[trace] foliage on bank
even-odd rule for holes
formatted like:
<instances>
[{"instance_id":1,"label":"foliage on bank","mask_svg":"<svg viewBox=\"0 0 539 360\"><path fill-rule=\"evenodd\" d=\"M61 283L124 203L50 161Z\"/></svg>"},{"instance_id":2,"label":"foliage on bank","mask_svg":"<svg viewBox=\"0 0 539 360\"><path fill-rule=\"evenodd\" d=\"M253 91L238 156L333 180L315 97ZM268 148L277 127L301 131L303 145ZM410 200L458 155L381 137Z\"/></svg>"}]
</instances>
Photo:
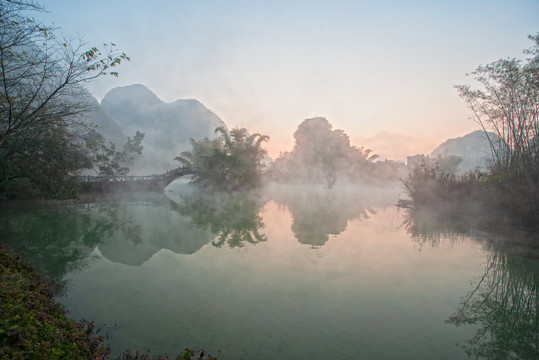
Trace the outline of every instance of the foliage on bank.
<instances>
[{"instance_id":1,"label":"foliage on bank","mask_svg":"<svg viewBox=\"0 0 539 360\"><path fill-rule=\"evenodd\" d=\"M54 292L51 284L45 281L28 266L23 264L9 254L4 247L0 247L0 316L1 320L0 331L0 359L103 359L106 354L106 350L102 343L103 338L96 334L94 323L83 320L78 322L68 317L65 308L53 300Z\"/></svg>"},{"instance_id":2,"label":"foliage on bank","mask_svg":"<svg viewBox=\"0 0 539 360\"><path fill-rule=\"evenodd\" d=\"M449 222L473 224L481 228L504 224L535 231L539 225L539 213L533 210L537 207L537 201L533 199L533 193L529 189L509 188L505 182L500 183L499 175L478 171L470 172L460 176L441 171L437 164L419 163L402 182L409 199L403 199L399 201L398 206L406 208L410 208L420 212L427 212L439 218L445 218ZM515 197L519 193L523 198Z\"/></svg>"},{"instance_id":3,"label":"foliage on bank","mask_svg":"<svg viewBox=\"0 0 539 360\"><path fill-rule=\"evenodd\" d=\"M393 181L398 181L399 176L403 171L404 165L393 162L374 162L379 156L368 149L351 145L349 137L343 130L334 129L327 119L319 117L304 120L298 127L294 134L295 144L293 150L280 155L268 170L268 177L273 181L288 183L324 183L328 188L332 188L338 181L382 184Z\"/></svg>"},{"instance_id":4,"label":"foliage on bank","mask_svg":"<svg viewBox=\"0 0 539 360\"><path fill-rule=\"evenodd\" d=\"M119 76L116 67L130 58L124 53L119 53L114 44L105 44L99 49L95 47L83 50L86 46L80 38L73 38L56 33L55 29L38 22L27 14L33 11L45 11L37 1L29 0L14 1L0 0L0 92L0 200L6 199L37 196L61 199L76 197L79 188L74 175L84 169L95 169L99 174L124 173L133 154L140 153L143 134L137 132L133 138L128 138L122 150L117 150L115 144L106 144L103 136L97 132L97 127L84 119L84 115L93 109L88 99L92 97L83 85L102 76Z\"/></svg>"},{"instance_id":5,"label":"foliage on bank","mask_svg":"<svg viewBox=\"0 0 539 360\"><path fill-rule=\"evenodd\" d=\"M492 154L492 158L488 174L471 173L460 179L442 172L437 166L420 165L404 180L404 184L415 208L427 207L440 209L463 208L473 205L483 212L496 213L496 221L500 220L535 230L539 225L539 35L528 36L534 43L533 47L523 52L529 56L526 60L512 59L502 59L486 65L479 66L473 73L474 79L480 86L480 90L474 89L469 85L457 85L460 96L465 100L489 141ZM493 132L496 136L490 136Z\"/></svg>"},{"instance_id":6,"label":"foliage on bank","mask_svg":"<svg viewBox=\"0 0 539 360\"><path fill-rule=\"evenodd\" d=\"M156 359L163 360L167 359L186 360L196 359L216 360L217 358L208 354L203 350L195 350L187 348L179 355L171 357L146 353L134 352L127 350L117 357L110 357L108 350L105 346L103 337L93 322L85 320L76 321L69 317L64 306L54 301L54 286L37 274L33 268L22 263L17 257L13 256L0 244L0 360L33 359L37 360L52 359L97 360L101 359L126 360L149 360Z\"/></svg>"},{"instance_id":7,"label":"foliage on bank","mask_svg":"<svg viewBox=\"0 0 539 360\"><path fill-rule=\"evenodd\" d=\"M174 159L185 165L194 169L193 182L204 188L219 190L235 190L255 188L261 184L261 178L264 168L262 161L267 152L262 147L262 143L269 140L268 135L254 134L249 134L245 128L235 128L229 131L221 126L214 131L220 135L212 140L206 138L198 141L194 139L190 139L191 150L183 152Z\"/></svg>"}]
</instances>

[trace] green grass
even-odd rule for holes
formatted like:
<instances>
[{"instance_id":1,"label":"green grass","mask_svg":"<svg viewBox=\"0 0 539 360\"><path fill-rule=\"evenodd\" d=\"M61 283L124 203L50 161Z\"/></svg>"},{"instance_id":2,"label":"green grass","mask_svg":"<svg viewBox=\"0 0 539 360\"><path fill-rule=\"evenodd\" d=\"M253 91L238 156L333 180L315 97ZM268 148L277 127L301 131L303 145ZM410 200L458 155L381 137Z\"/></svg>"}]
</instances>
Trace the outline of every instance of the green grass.
<instances>
[{"instance_id":1,"label":"green grass","mask_svg":"<svg viewBox=\"0 0 539 360\"><path fill-rule=\"evenodd\" d=\"M83 320L76 321L68 317L65 307L55 302L53 287L49 282L45 281L30 267L22 263L8 253L4 247L0 245L0 359L104 359L107 354L102 337L96 333L94 323Z\"/></svg>"},{"instance_id":2,"label":"green grass","mask_svg":"<svg viewBox=\"0 0 539 360\"><path fill-rule=\"evenodd\" d=\"M86 360L111 359L108 350L105 346L103 337L93 323L85 320L76 321L68 316L68 312L64 306L54 301L54 289L52 284L44 279L31 267L21 262L18 257L11 255L0 243L0 360L36 359L82 359ZM194 350L187 348L180 354L171 358L167 356L153 355L126 350L114 360L134 360L169 359L184 360L197 359L216 360L217 358L207 354L202 350Z\"/></svg>"}]
</instances>

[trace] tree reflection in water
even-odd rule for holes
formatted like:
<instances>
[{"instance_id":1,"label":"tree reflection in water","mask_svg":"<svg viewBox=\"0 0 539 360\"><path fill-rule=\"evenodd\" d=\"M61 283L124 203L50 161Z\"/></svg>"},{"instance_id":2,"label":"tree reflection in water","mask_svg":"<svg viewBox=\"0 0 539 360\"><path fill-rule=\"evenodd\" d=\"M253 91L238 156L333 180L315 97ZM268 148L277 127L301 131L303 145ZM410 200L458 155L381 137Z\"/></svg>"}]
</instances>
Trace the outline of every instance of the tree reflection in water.
<instances>
[{"instance_id":1,"label":"tree reflection in water","mask_svg":"<svg viewBox=\"0 0 539 360\"><path fill-rule=\"evenodd\" d=\"M260 233L260 229L264 226L260 215L259 214L264 204L263 200L255 192L213 192L203 191L181 196L182 201L177 204L175 208L182 216L188 216L192 219L192 223L205 229L209 229L217 236L211 243L217 247L221 247L226 244L231 248L238 247L243 247L247 243L254 244L268 240L265 235Z\"/></svg>"},{"instance_id":2,"label":"tree reflection in water","mask_svg":"<svg viewBox=\"0 0 539 360\"><path fill-rule=\"evenodd\" d=\"M83 200L66 203L23 206L19 204L2 204L0 220L0 230L2 234L2 243L11 251L21 254L22 258L35 266L47 278L61 284L66 274L81 269L91 263L99 257L94 251L98 247L102 255L109 260L129 265L140 265L161 249L168 249L176 253L191 254L195 252L211 240L211 233L196 229L185 229L190 220L172 211L175 204L162 194L154 194L148 193L129 196L109 197L97 196Z\"/></svg>"},{"instance_id":3,"label":"tree reflection in water","mask_svg":"<svg viewBox=\"0 0 539 360\"><path fill-rule=\"evenodd\" d=\"M473 338L467 340L463 347L467 354L476 358L497 359L509 359L513 358L528 359L537 359L539 355L539 327L537 310L539 273L536 259L525 259L509 256L506 252L492 249L483 275L474 288L462 301L458 310L446 321L456 326L472 324L480 325Z\"/></svg>"},{"instance_id":4,"label":"tree reflection in water","mask_svg":"<svg viewBox=\"0 0 539 360\"><path fill-rule=\"evenodd\" d=\"M448 239L453 243L466 236L471 236L473 237L479 235L472 229L476 228L472 224L468 223L465 218L455 218L444 212L426 210L406 209L405 217L402 225L411 237L412 240L417 243L420 247L429 244L433 246L439 245L442 239Z\"/></svg>"},{"instance_id":5,"label":"tree reflection in water","mask_svg":"<svg viewBox=\"0 0 539 360\"><path fill-rule=\"evenodd\" d=\"M474 325L478 328L473 337L460 344L468 356L480 359L539 359L539 317L537 311L539 287L539 257L537 251L537 236L513 230L496 229L492 232L480 231L470 226L463 226L463 222L453 223L438 214L429 214L408 210L404 225L414 240L424 244L429 242L434 246L438 245L443 238L449 238L453 243L457 238L471 237L482 243L488 253L484 273L474 286L472 291L462 298L457 311L445 322L458 326Z\"/></svg>"},{"instance_id":6,"label":"tree reflection in water","mask_svg":"<svg viewBox=\"0 0 539 360\"><path fill-rule=\"evenodd\" d=\"M295 187L285 188L281 187L276 191L272 192L271 196L278 204L286 206L290 211L292 218L292 224L291 228L299 243L310 245L314 248L318 248L326 244L330 235L338 235L345 231L350 220L368 220L375 212L374 207L387 205L386 200L382 197L375 200L350 191L339 191L339 189L324 190L316 189L310 190L306 187L299 189Z\"/></svg>"},{"instance_id":7,"label":"tree reflection in water","mask_svg":"<svg viewBox=\"0 0 539 360\"><path fill-rule=\"evenodd\" d=\"M115 223L114 212L108 211L99 215L81 210L84 204L79 205L32 207L32 209L4 206L2 210L6 210L0 218L0 230L3 235L3 243L10 251L18 253L25 259L38 268L44 276L58 284L62 282L65 274L84 267L96 259L90 255L97 245L111 228L119 225Z\"/></svg>"}]
</instances>

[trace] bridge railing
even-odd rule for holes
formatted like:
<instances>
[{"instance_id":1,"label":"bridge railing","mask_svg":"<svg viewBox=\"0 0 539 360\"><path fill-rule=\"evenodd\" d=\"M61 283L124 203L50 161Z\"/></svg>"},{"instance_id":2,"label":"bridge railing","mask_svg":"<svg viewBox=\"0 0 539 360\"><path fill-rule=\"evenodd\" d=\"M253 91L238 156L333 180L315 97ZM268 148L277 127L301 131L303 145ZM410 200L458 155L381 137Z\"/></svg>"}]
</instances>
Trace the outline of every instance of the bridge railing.
<instances>
[{"instance_id":1,"label":"bridge railing","mask_svg":"<svg viewBox=\"0 0 539 360\"><path fill-rule=\"evenodd\" d=\"M194 173L194 169L187 167L182 166L175 169L169 170L165 172L160 174L146 175L141 176L127 175L106 176L100 175L80 175L76 177L79 182L114 182L137 181L141 181L160 180L175 176L180 176Z\"/></svg>"}]
</instances>

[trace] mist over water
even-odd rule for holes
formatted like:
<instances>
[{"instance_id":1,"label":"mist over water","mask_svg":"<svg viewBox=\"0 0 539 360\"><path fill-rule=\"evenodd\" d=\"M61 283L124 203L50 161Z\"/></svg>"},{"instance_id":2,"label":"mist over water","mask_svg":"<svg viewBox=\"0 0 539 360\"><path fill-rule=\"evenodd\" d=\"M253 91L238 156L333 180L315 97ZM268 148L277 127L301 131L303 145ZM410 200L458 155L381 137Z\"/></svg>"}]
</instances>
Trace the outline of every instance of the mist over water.
<instances>
[{"instance_id":1,"label":"mist over water","mask_svg":"<svg viewBox=\"0 0 539 360\"><path fill-rule=\"evenodd\" d=\"M183 179L170 184L164 194L137 194L89 199L85 201L33 209L1 211L0 228L7 238L6 246L33 261L47 276L65 283L63 295L58 298L75 316L94 320L106 332L113 355L126 349L176 354L186 347L203 348L215 355L220 348L222 359L273 358L315 359L338 358L467 358L466 350L474 354L493 345L522 354L534 354L536 348L517 339L533 340L538 331L532 320L537 316L536 303L539 268L537 252L528 249L524 258L506 252L490 234L476 236L459 231L428 232L418 230L421 220L394 206L400 195L400 188L335 186L331 191L321 185L306 186L274 185L253 192L211 193L198 191ZM490 275L506 277L512 285L506 291L514 304L523 303L518 312L505 311L502 318L489 318L488 311L480 305L499 279ZM503 289L499 288L488 302L503 311ZM515 321L528 325L505 334L495 331ZM488 332L490 343L475 335L477 330ZM47 242L47 234L53 233L62 241ZM405 224L418 220L416 228Z\"/></svg>"},{"instance_id":2,"label":"mist over water","mask_svg":"<svg viewBox=\"0 0 539 360\"><path fill-rule=\"evenodd\" d=\"M539 33L535 32L539 4L488 4L464 2L417 4L392 2L179 2L107 2L106 10L94 2L0 0L0 245L6 263L0 294L0 355L72 358L62 351L105 351L78 336L77 325L91 338L96 323L113 359L148 353L150 358L175 358L187 348L223 359L539 359L539 122ZM66 320L40 298L37 285L21 290L20 276L50 287L17 262L21 258L54 285L56 298L80 324L65 321L71 340L65 341L55 320ZM527 33L532 47L520 46Z\"/></svg>"}]
</instances>

